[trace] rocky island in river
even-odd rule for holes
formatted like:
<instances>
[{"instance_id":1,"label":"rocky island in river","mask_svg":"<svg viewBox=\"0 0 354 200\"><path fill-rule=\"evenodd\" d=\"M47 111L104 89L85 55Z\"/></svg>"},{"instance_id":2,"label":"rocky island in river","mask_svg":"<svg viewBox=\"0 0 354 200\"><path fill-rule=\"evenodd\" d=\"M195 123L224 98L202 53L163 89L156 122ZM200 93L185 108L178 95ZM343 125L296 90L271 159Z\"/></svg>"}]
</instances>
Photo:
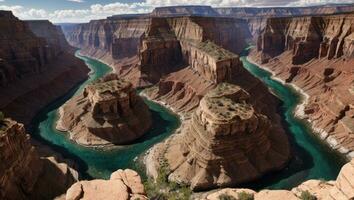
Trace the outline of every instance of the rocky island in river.
<instances>
[{"instance_id":1,"label":"rocky island in river","mask_svg":"<svg viewBox=\"0 0 354 200\"><path fill-rule=\"evenodd\" d=\"M110 74L92 83L85 87L84 91L67 102L60 108L60 118L57 123L56 129L69 132L70 138L79 144L87 146L101 146L125 144L130 143L143 135L151 127L151 115L149 109L133 87L131 83L118 78L116 74Z\"/></svg>"}]
</instances>

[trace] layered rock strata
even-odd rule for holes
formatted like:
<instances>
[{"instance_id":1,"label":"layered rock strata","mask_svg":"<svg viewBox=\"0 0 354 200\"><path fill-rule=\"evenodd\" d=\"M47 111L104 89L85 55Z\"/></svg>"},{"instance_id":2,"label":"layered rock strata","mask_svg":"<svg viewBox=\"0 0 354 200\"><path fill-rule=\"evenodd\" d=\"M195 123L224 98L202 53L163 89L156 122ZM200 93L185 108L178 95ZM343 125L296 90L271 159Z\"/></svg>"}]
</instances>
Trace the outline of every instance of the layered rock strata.
<instances>
[{"instance_id":1,"label":"layered rock strata","mask_svg":"<svg viewBox=\"0 0 354 200\"><path fill-rule=\"evenodd\" d=\"M157 83L160 77L185 67L186 63L182 62L182 51L181 42L187 40L190 42L203 42L210 40L227 49L240 53L247 44L245 38L250 36L247 27L247 23L243 20L223 18L199 17L175 17L167 18L143 17L127 19L111 18L103 20L93 21L87 24L82 24L70 29L65 33L71 45L85 49L82 52L86 55L99 59L113 67L117 73L132 81L134 85L141 86L151 85ZM127 55L127 51L132 52Z\"/></svg>"},{"instance_id":2,"label":"layered rock strata","mask_svg":"<svg viewBox=\"0 0 354 200\"><path fill-rule=\"evenodd\" d=\"M81 94L74 97L66 103L60 109L60 118L57 124L57 129L70 132L70 138L79 144L90 146L100 146L124 144L130 143L144 134L151 127L151 120L150 111L142 99L138 96L130 83L120 79L114 74L110 74L95 82L88 85Z\"/></svg>"},{"instance_id":3,"label":"layered rock strata","mask_svg":"<svg viewBox=\"0 0 354 200\"><path fill-rule=\"evenodd\" d=\"M6 119L0 123L0 199L14 199L18 200L23 199L51 199L64 193L78 178L78 173L67 165L63 163L59 163L55 157L40 157L36 150L30 143L30 137L26 133L23 125L9 119Z\"/></svg>"},{"instance_id":4,"label":"layered rock strata","mask_svg":"<svg viewBox=\"0 0 354 200\"><path fill-rule=\"evenodd\" d=\"M212 188L229 186L254 180L267 172L280 169L285 166L290 154L288 140L282 129L272 126L270 120L264 115L257 113L253 107L249 102L250 95L238 86L226 83L222 83L212 90L201 100L198 108L193 114L190 120L181 128L181 132L155 148L149 156L153 159L148 162L156 162L157 168L160 163L166 161L170 171L169 180L179 183L188 184L194 190L204 190ZM153 169L150 174L152 175L156 174Z\"/></svg>"},{"instance_id":5,"label":"layered rock strata","mask_svg":"<svg viewBox=\"0 0 354 200\"><path fill-rule=\"evenodd\" d=\"M303 105L299 107L297 114L301 117L305 118L310 122L320 138L326 141L330 146L349 157L354 157L354 139L353 135L354 131L354 104L353 82L354 78L353 68L354 64L353 53L353 46L354 14L347 14L345 15L336 15L316 17L280 18L276 18L267 20L267 26L262 35L258 37L257 49L253 51L250 57L253 61L261 64L266 68L272 71L275 76L287 83L293 84L308 96Z\"/></svg>"},{"instance_id":6,"label":"layered rock strata","mask_svg":"<svg viewBox=\"0 0 354 200\"><path fill-rule=\"evenodd\" d=\"M220 190L216 192L211 192L200 196L193 199L208 200L217 200L224 196L232 197L239 200L239 193L247 193L253 195L255 200L269 200L284 199L299 200L305 198L300 196L305 192L306 192L318 200L349 200L354 198L354 160L351 160L350 162L343 166L337 178L338 179L334 181L330 181L310 180L305 182L294 188L290 191L284 190L264 190L257 192L247 189L233 189L229 188Z\"/></svg>"},{"instance_id":7,"label":"layered rock strata","mask_svg":"<svg viewBox=\"0 0 354 200\"><path fill-rule=\"evenodd\" d=\"M290 16L313 15L317 15L332 14L352 12L354 11L354 7L353 4L335 4L331 5L321 5L317 6L297 7L259 7L261 8L253 7L233 7L215 8L219 15L220 16L235 17L239 18L240 17L249 17L247 18L256 17L260 18L263 17L281 17Z\"/></svg>"},{"instance_id":8,"label":"layered rock strata","mask_svg":"<svg viewBox=\"0 0 354 200\"><path fill-rule=\"evenodd\" d=\"M69 44L66 39L61 27L53 24L50 21L46 20L28 20L30 21L25 21L27 25L28 25L30 29L37 37L44 38L47 44L50 44L51 46L52 55L48 55L53 58L57 56L63 52L64 51L69 51L70 49L74 50Z\"/></svg>"},{"instance_id":9,"label":"layered rock strata","mask_svg":"<svg viewBox=\"0 0 354 200\"><path fill-rule=\"evenodd\" d=\"M0 109L4 111L7 115L27 125L39 110L50 102L66 92L79 82L87 78L88 68L82 61L72 55L72 48L67 49L62 32L55 26L47 21L32 21L27 23L20 20L7 11L0 11L0 35L1 39L0 56Z\"/></svg>"},{"instance_id":10,"label":"layered rock strata","mask_svg":"<svg viewBox=\"0 0 354 200\"><path fill-rule=\"evenodd\" d=\"M89 200L94 199L117 200L136 200L138 199L143 200L147 199L141 179L139 175L135 171L128 169L124 170L118 170L112 173L109 180L99 180L99 179L88 181L82 181L78 182L71 186L67 192L66 196L66 200Z\"/></svg>"}]
</instances>

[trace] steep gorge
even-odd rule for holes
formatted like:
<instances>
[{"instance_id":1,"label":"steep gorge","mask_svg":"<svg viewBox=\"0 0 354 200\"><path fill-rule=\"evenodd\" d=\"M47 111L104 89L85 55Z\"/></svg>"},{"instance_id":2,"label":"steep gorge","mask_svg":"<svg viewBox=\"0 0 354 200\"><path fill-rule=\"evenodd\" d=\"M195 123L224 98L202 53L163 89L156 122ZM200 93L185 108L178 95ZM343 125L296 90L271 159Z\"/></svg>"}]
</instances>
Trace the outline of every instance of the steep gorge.
<instances>
[{"instance_id":1,"label":"steep gorge","mask_svg":"<svg viewBox=\"0 0 354 200\"><path fill-rule=\"evenodd\" d=\"M255 111L266 118L272 125L272 143L276 133L281 144L284 156L273 152L267 155L271 161L268 165L264 163L257 166L260 170L247 177L243 177L228 168L225 173L233 173L231 180L221 174L225 179L220 178L221 182L216 183L208 179L201 186L199 182L191 188L201 189L219 187L253 180L270 171L282 168L290 157L290 149L280 117L277 113L277 107L280 102L267 89L261 82L244 69L238 55L247 45L246 39L250 37L246 20L226 18L196 17L179 17L157 18L152 17L146 19L142 18L125 20L114 18L98 21L93 21L88 24L78 25L75 31L67 32L70 43L85 48L84 52L88 52L88 56L97 57L96 51L106 52L104 56L99 58L108 63L112 63L113 58L112 51L104 47L80 42L80 38L88 36L85 40L91 40L91 36L96 40L102 40L98 35L94 36L103 24L115 23L117 27L129 20L129 24L138 20L143 23L136 25L125 31L137 30L142 31L139 36L133 34L133 38L139 38L136 55L126 59L115 59L113 67L115 72L131 82L136 86L155 85L144 91L144 95L156 101L162 102L181 115L187 120L199 105L201 100L206 94L210 90L225 82L236 84L245 90L251 97L249 101ZM118 37L126 34L121 30L117 30L112 37ZM201 141L206 140L213 143L209 137L201 136ZM258 143L254 138L250 138L250 144ZM149 163L158 162L153 155ZM91 29L84 32L80 31L85 27L91 27ZM231 166L230 160L226 159L225 166ZM255 135L264 133L257 129ZM189 136L184 135L180 138L188 138ZM210 173L217 173L211 169ZM106 35L112 35L108 31ZM204 126L204 120L200 125ZM243 125L235 124L235 127ZM145 30L141 27L146 26Z\"/></svg>"},{"instance_id":2,"label":"steep gorge","mask_svg":"<svg viewBox=\"0 0 354 200\"><path fill-rule=\"evenodd\" d=\"M308 17L286 18L268 18L266 27L257 40L257 47L251 54L250 59L262 65L273 72L274 76L284 81L295 85L308 95L304 106L300 107L297 114L311 122L312 126L320 138L324 140L333 148L350 157L354 157L354 141L353 134L354 114L353 72L354 61L353 46L354 14L343 14L339 15Z\"/></svg>"},{"instance_id":3,"label":"steep gorge","mask_svg":"<svg viewBox=\"0 0 354 200\"><path fill-rule=\"evenodd\" d=\"M34 116L41 108L67 91L87 77L88 70L85 64L75 57L73 48L68 45L60 28L55 26L47 21L31 21L27 22L21 21L8 11L0 11L1 40L0 55L0 86L1 90L0 97L0 110L4 111L6 115L11 117L24 124L28 125Z\"/></svg>"}]
</instances>

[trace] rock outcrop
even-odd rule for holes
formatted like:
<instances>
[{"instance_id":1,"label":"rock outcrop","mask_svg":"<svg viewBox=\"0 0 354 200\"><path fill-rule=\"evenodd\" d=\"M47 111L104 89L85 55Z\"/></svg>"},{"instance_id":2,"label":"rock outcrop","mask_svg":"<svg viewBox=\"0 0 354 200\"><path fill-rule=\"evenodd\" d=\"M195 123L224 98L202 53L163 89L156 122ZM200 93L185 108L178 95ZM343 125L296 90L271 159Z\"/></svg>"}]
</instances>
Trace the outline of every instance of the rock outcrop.
<instances>
[{"instance_id":1,"label":"rock outcrop","mask_svg":"<svg viewBox=\"0 0 354 200\"><path fill-rule=\"evenodd\" d=\"M180 133L167 140L165 143L161 143L158 151L152 151L154 155L148 155L159 159L149 162L167 162L170 171L169 180L179 183L188 184L194 190L204 190L212 188L234 185L250 181L260 177L267 172L280 169L285 166L290 155L290 151L287 137L282 130L272 126L270 120L265 116L256 112L252 105L249 102L250 95L238 86L226 83L222 83L206 94L200 102L198 109L194 112L190 120L181 128Z\"/></svg>"},{"instance_id":2,"label":"rock outcrop","mask_svg":"<svg viewBox=\"0 0 354 200\"><path fill-rule=\"evenodd\" d=\"M257 42L257 49L252 52L250 57L253 61L263 64L264 67L272 71L275 76L281 79L285 82L293 84L302 90L308 97L305 102L306 105L299 107L297 114L301 117L305 118L310 122L320 138L326 141L330 146L349 157L354 157L354 140L353 136L354 130L354 120L353 116L354 110L354 96L352 91L352 87L354 78L353 67L354 61L353 56L354 14L343 14L341 15L336 15L309 17L285 18L276 18L268 19L266 27Z\"/></svg>"},{"instance_id":3,"label":"rock outcrop","mask_svg":"<svg viewBox=\"0 0 354 200\"><path fill-rule=\"evenodd\" d=\"M70 44L85 49L81 52L88 56L100 59L114 68L115 72L128 79L135 85L142 86L156 84L162 76L186 67L186 62L183 62L183 48L181 43L186 40L190 42L203 42L210 40L218 45L234 52L241 52L243 48L247 46L245 38L250 37L247 27L247 22L244 20L224 18L198 17L175 17L167 18L145 17L137 18L110 18L103 20L92 21L87 24L82 24L70 29L65 33Z\"/></svg>"},{"instance_id":4,"label":"rock outcrop","mask_svg":"<svg viewBox=\"0 0 354 200\"><path fill-rule=\"evenodd\" d=\"M24 22L13 16L11 12L7 11L0 11L0 35L1 39L0 56L0 107L6 114L14 119L27 125L39 110L53 100L62 95L78 83L87 77L88 69L84 62L74 57L72 48L68 48L64 41L63 34L60 29L47 21L38 21Z\"/></svg>"},{"instance_id":5,"label":"rock outcrop","mask_svg":"<svg viewBox=\"0 0 354 200\"><path fill-rule=\"evenodd\" d=\"M100 146L124 144L130 143L144 134L151 127L151 120L150 111L142 99L138 96L130 83L120 79L114 74L110 74L95 82L88 85L81 94L74 97L66 103L60 109L60 118L57 124L57 129L70 132L70 138L79 144L90 146Z\"/></svg>"},{"instance_id":6,"label":"rock outcrop","mask_svg":"<svg viewBox=\"0 0 354 200\"><path fill-rule=\"evenodd\" d=\"M306 196L312 196L311 198L319 200L349 200L354 198L354 160L351 160L350 162L343 166L338 176L336 181L330 181L310 180L305 182L294 188L290 191L284 190L264 190L257 192L247 189L233 189L229 188L220 190L215 192L211 192L207 193L195 198L201 200L217 200L224 196L238 200L241 193L245 193L249 194L254 197L255 200L267 200L286 199L297 200L304 199L304 193L309 194Z\"/></svg>"},{"instance_id":7,"label":"rock outcrop","mask_svg":"<svg viewBox=\"0 0 354 200\"><path fill-rule=\"evenodd\" d=\"M82 181L78 182L71 186L67 192L66 196L66 200L89 200L94 199L117 200L143 200L147 199L141 179L139 175L135 171L128 169L124 170L118 170L111 174L110 180L100 180Z\"/></svg>"},{"instance_id":8,"label":"rock outcrop","mask_svg":"<svg viewBox=\"0 0 354 200\"><path fill-rule=\"evenodd\" d=\"M30 137L26 133L23 125L9 119L0 122L0 199L14 199L18 200L33 199L51 199L64 193L78 178L78 173L67 165L63 163L59 163L55 157L40 157L36 150L30 143Z\"/></svg>"}]
</instances>

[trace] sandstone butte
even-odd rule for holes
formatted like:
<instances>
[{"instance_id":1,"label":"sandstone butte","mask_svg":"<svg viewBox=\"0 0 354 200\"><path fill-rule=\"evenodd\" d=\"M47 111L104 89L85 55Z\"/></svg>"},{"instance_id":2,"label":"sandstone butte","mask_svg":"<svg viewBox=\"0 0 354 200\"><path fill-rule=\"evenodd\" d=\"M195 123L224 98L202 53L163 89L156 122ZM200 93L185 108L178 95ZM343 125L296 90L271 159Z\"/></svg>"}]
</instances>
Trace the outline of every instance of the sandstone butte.
<instances>
[{"instance_id":1,"label":"sandstone butte","mask_svg":"<svg viewBox=\"0 0 354 200\"><path fill-rule=\"evenodd\" d=\"M68 131L70 134L70 138L79 144L87 146L101 146L125 144L130 143L144 134L150 127L152 122L150 112L147 106L141 97L137 95L136 91L129 82L119 79L117 74L109 74L99 80L87 85L82 93L74 97L64 104L59 110L60 118L57 123L57 129L63 131Z\"/></svg>"},{"instance_id":2,"label":"sandstone butte","mask_svg":"<svg viewBox=\"0 0 354 200\"><path fill-rule=\"evenodd\" d=\"M112 173L109 180L102 180L98 179L89 181L81 181L74 184L67 191L65 199L68 200L146 200L148 199L145 194L144 186L139 175L135 171L128 169L124 170L118 170Z\"/></svg>"},{"instance_id":3,"label":"sandstone butte","mask_svg":"<svg viewBox=\"0 0 354 200\"><path fill-rule=\"evenodd\" d=\"M36 200L45 199L51 199L62 194L74 183L78 180L78 173L66 164L58 161L58 158L52 157L45 157L39 154L36 148L30 144L30 136L25 133L24 125L18 123L10 119L6 119L0 122L0 199L13 200L23 200L32 199Z\"/></svg>"},{"instance_id":4,"label":"sandstone butte","mask_svg":"<svg viewBox=\"0 0 354 200\"><path fill-rule=\"evenodd\" d=\"M271 124L270 120L264 115L257 113L253 107L249 102L250 96L248 93L238 86L225 83L221 83L214 89L207 93L201 101L199 106L193 114L190 120L181 128L179 133L171 137L167 141L156 146L150 151L150 155L148 155L146 164L153 167L148 167L148 174L156 176L160 163L166 162L170 172L169 176L169 180L175 182L189 185L194 190L204 190L219 187L229 186L250 181L260 177L267 172L277 170L285 166L289 158L290 151L287 136L281 131L277 131Z\"/></svg>"},{"instance_id":5,"label":"sandstone butte","mask_svg":"<svg viewBox=\"0 0 354 200\"><path fill-rule=\"evenodd\" d=\"M315 16L284 18L271 18L266 20L265 27L258 36L257 45L256 49L251 53L250 58L272 72L274 76L286 83L296 86L301 93L305 94L305 100L303 105L299 107L297 115L308 120L319 137L328 143L332 148L337 150L350 158L354 157L354 60L354 13L349 14L343 14L323 16Z\"/></svg>"},{"instance_id":6,"label":"sandstone butte","mask_svg":"<svg viewBox=\"0 0 354 200\"><path fill-rule=\"evenodd\" d=\"M22 21L17 18L9 11L0 11L0 104L0 109L8 116L28 126L32 119L38 111L46 105L65 93L81 81L86 79L89 71L85 63L73 55L74 49L68 44L60 27L54 25L48 21Z\"/></svg>"}]
</instances>

